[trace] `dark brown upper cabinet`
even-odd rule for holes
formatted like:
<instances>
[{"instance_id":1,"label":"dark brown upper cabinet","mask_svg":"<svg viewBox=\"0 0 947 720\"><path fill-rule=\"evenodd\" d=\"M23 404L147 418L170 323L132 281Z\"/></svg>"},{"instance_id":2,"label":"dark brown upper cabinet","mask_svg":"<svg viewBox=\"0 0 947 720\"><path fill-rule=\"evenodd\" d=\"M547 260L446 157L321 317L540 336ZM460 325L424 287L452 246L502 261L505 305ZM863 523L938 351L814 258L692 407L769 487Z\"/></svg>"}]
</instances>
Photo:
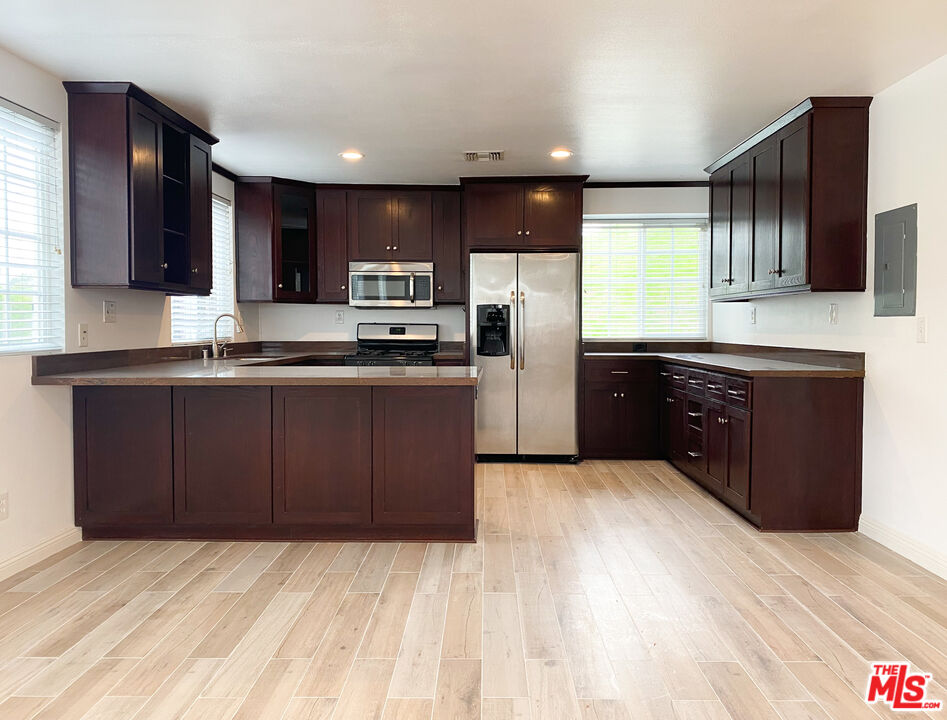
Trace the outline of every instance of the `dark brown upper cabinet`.
<instances>
[{"instance_id":1,"label":"dark brown upper cabinet","mask_svg":"<svg viewBox=\"0 0 947 720\"><path fill-rule=\"evenodd\" d=\"M435 294L434 298L436 303L463 303L466 297L462 257L461 236L461 200L460 193L455 191L437 191L432 193L432 227Z\"/></svg>"},{"instance_id":2,"label":"dark brown upper cabinet","mask_svg":"<svg viewBox=\"0 0 947 720\"><path fill-rule=\"evenodd\" d=\"M585 176L568 176L559 178L518 178L498 179L460 178L463 186L466 244L471 249L577 249L581 246L582 192Z\"/></svg>"},{"instance_id":3,"label":"dark brown upper cabinet","mask_svg":"<svg viewBox=\"0 0 947 720\"><path fill-rule=\"evenodd\" d=\"M870 97L811 97L706 168L711 175L711 257L710 296L716 300L743 300L770 294L806 291L865 291L866 257L868 124Z\"/></svg>"},{"instance_id":4,"label":"dark brown upper cabinet","mask_svg":"<svg viewBox=\"0 0 947 720\"><path fill-rule=\"evenodd\" d=\"M236 185L237 283L237 300L243 302L263 302L272 301L305 303L316 301L316 199L314 187L308 184L266 177L262 178L239 178Z\"/></svg>"},{"instance_id":5,"label":"dark brown upper cabinet","mask_svg":"<svg viewBox=\"0 0 947 720\"><path fill-rule=\"evenodd\" d=\"M125 287L181 294L209 294L212 280L211 191L211 147L218 139L131 83L105 82L63 82L68 95L68 128L72 286L97 286Z\"/></svg>"},{"instance_id":6,"label":"dark brown upper cabinet","mask_svg":"<svg viewBox=\"0 0 947 720\"><path fill-rule=\"evenodd\" d=\"M317 259L317 301L331 303L345 303L348 299L348 257L347 234L347 194L345 190L329 189L317 189L316 196L317 237L316 241Z\"/></svg>"},{"instance_id":7,"label":"dark brown upper cabinet","mask_svg":"<svg viewBox=\"0 0 947 720\"><path fill-rule=\"evenodd\" d=\"M415 261L430 262L432 258L432 203L431 192L422 190L382 190L354 189L347 192L347 212L348 258L353 261Z\"/></svg>"}]
</instances>

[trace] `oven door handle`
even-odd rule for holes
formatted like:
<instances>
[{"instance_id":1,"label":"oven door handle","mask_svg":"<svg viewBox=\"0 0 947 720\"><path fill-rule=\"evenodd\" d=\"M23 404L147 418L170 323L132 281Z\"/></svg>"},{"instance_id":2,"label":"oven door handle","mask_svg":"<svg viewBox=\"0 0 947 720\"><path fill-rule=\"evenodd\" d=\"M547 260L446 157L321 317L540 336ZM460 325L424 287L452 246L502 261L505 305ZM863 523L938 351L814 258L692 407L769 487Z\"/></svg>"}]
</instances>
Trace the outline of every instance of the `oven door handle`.
<instances>
[{"instance_id":1,"label":"oven door handle","mask_svg":"<svg viewBox=\"0 0 947 720\"><path fill-rule=\"evenodd\" d=\"M415 273L411 272L409 276L409 290L410 300L411 304L415 304Z\"/></svg>"}]
</instances>

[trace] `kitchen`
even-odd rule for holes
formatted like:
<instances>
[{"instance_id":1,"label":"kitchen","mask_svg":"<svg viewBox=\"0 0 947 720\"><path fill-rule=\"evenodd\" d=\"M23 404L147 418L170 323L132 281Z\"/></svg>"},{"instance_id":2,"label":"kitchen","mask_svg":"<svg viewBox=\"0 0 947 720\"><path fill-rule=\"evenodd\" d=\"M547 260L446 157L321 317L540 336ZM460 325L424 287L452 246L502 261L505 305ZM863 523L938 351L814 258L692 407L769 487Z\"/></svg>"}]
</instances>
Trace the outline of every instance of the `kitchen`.
<instances>
[{"instance_id":1,"label":"kitchen","mask_svg":"<svg viewBox=\"0 0 947 720\"><path fill-rule=\"evenodd\" d=\"M897 661L933 675L927 699L942 700L944 567L936 447L941 391L916 379L937 377L937 268L941 145L928 142L945 102L941 8L930 5L889 27L895 41L846 56L813 35L803 40L833 80L823 82L808 59L784 89L756 81L754 97L699 105L694 127L674 124L655 101L643 118L631 98L585 101L635 131L576 130L557 109L551 130L514 102L504 121L468 111L477 133L455 132L456 90L400 90L419 102L417 113L379 87L353 106L320 71L321 106L304 90L280 95L286 113L269 112L259 89L275 82L263 42L214 78L220 90L153 62L168 46L158 32L133 51L133 10L111 19L123 49L94 58L77 39L85 25L39 30L49 11L20 9L0 38L2 132L28 134L51 168L43 274L50 309L34 316L28 348L5 260L5 355L1 359L0 568L0 715L7 717L534 717L871 717L888 709L863 696L873 660ZM313 31L326 45L294 52L330 56L358 36L404 28L403 17L371 14L366 4ZM368 43L364 58L398 87L396 67L416 50ZM268 33L288 41L314 10L292 6L266 20ZM853 22L838 6L821 19L853 38L887 15L873 8ZM434 56L447 50L424 21L408 32ZM537 52L579 58L532 31ZM214 50L238 59L234 36L223 30ZM439 79L475 75L448 65L424 71ZM639 8L612 8L623 21L652 22ZM756 39L756 56L776 69L780 55ZM772 9L791 27L806 27L804 13ZM583 22L579 9L563 9L555 27ZM207 47L187 43L181 57L207 61ZM309 71L282 66L284 89ZM500 85L510 66L480 66ZM700 40L705 61L734 69ZM757 22L728 11L722 17L748 30ZM177 21L141 12L173 35ZM384 102L401 110L378 128ZM732 81L718 80L721 97L736 98ZM663 100L678 112L695 94ZM529 24L515 12L503 34ZM7 191L9 208L36 213ZM537 82L553 98L554 74Z\"/></svg>"}]
</instances>

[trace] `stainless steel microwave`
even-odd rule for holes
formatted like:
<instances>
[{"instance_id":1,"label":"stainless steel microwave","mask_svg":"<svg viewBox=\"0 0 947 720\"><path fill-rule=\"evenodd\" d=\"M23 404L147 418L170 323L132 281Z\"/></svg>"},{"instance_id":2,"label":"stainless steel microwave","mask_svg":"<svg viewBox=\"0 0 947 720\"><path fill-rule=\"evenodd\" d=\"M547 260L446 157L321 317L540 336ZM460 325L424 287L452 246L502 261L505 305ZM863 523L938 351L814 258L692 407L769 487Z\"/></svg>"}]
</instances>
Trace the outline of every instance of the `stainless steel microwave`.
<instances>
[{"instance_id":1,"label":"stainless steel microwave","mask_svg":"<svg viewBox=\"0 0 947 720\"><path fill-rule=\"evenodd\" d=\"M433 283L434 263L349 262L349 305L356 307L390 307L394 308L415 307L433 307Z\"/></svg>"}]
</instances>

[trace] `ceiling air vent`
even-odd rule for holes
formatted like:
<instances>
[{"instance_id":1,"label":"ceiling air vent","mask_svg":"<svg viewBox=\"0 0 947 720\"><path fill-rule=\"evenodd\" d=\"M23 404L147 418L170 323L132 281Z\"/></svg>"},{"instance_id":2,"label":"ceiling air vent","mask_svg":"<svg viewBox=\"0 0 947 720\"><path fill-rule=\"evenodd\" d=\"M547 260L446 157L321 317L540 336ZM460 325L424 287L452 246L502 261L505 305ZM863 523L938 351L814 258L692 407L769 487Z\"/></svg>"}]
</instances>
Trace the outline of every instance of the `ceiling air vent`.
<instances>
[{"instance_id":1,"label":"ceiling air vent","mask_svg":"<svg viewBox=\"0 0 947 720\"><path fill-rule=\"evenodd\" d=\"M463 153L465 161L472 162L481 162L502 161L504 158L504 151L467 151Z\"/></svg>"}]
</instances>

